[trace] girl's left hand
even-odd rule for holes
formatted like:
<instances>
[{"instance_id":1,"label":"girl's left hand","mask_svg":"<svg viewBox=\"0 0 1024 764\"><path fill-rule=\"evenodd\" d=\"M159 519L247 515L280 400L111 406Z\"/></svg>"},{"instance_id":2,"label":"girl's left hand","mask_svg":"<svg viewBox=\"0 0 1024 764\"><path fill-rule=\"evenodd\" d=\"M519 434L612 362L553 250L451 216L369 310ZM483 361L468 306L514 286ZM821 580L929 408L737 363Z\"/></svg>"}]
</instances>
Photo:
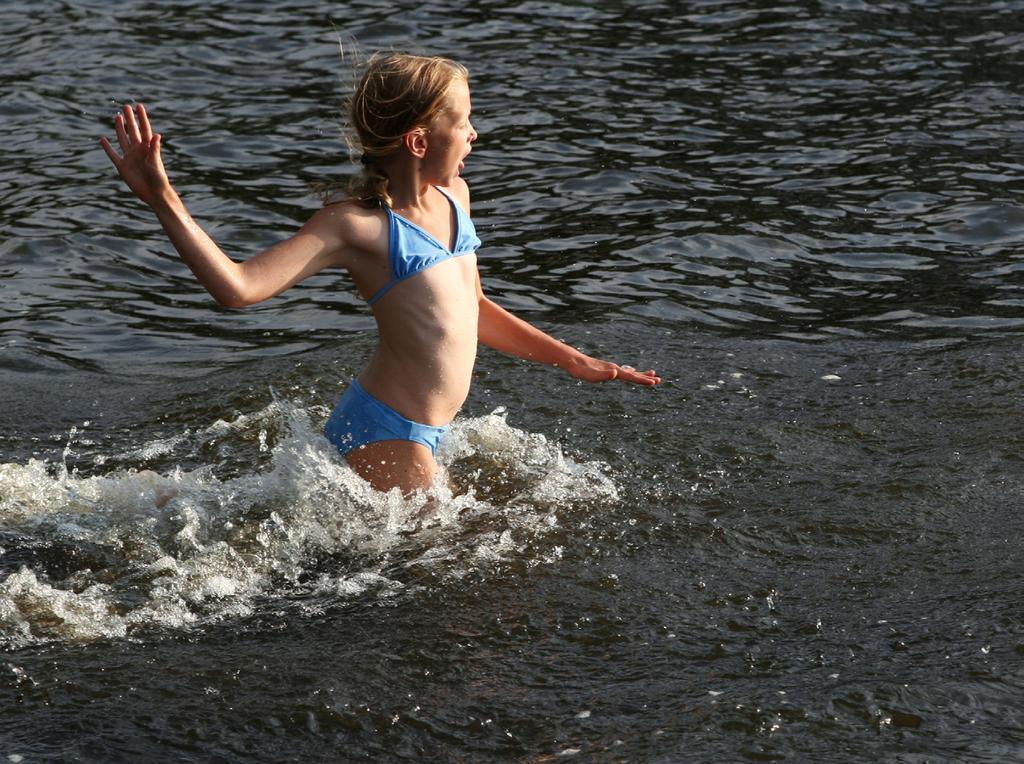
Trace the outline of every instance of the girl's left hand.
<instances>
[{"instance_id":1,"label":"girl's left hand","mask_svg":"<svg viewBox=\"0 0 1024 764\"><path fill-rule=\"evenodd\" d=\"M591 382L603 382L615 380L647 386L653 386L661 383L661 379L653 369L641 372L628 365L621 365L585 356L567 370L575 378Z\"/></svg>"}]
</instances>

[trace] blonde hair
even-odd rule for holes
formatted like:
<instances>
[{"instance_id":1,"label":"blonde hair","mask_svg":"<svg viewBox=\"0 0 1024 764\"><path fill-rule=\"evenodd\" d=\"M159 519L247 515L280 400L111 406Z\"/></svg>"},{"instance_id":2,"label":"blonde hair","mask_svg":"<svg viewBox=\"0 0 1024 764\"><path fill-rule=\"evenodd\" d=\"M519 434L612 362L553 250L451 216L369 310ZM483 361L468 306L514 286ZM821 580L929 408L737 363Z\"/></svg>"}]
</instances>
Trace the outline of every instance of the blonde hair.
<instances>
[{"instance_id":1,"label":"blonde hair","mask_svg":"<svg viewBox=\"0 0 1024 764\"><path fill-rule=\"evenodd\" d=\"M447 106L446 98L454 82L461 80L468 83L468 70L462 65L447 58L422 56L393 52L375 54L370 59L349 103L349 118L359 143L350 139L350 146L362 162L362 171L351 180L348 187L348 198L367 203L382 201L390 206L391 198L388 192L388 177L378 163L401 148L404 135L419 127L427 127Z\"/></svg>"}]
</instances>

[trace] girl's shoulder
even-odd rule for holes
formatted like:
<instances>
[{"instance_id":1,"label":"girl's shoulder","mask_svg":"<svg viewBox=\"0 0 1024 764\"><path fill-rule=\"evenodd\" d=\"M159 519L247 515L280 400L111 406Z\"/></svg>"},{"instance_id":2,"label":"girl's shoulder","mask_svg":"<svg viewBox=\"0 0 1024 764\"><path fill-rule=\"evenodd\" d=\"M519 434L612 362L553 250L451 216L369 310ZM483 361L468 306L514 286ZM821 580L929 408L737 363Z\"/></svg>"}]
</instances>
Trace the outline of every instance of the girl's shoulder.
<instances>
[{"instance_id":1,"label":"girl's shoulder","mask_svg":"<svg viewBox=\"0 0 1024 764\"><path fill-rule=\"evenodd\" d=\"M457 176L451 185L442 188L446 193L458 202L468 215L470 212L470 193L468 185L461 176Z\"/></svg>"},{"instance_id":2,"label":"girl's shoulder","mask_svg":"<svg viewBox=\"0 0 1024 764\"><path fill-rule=\"evenodd\" d=\"M324 232L347 238L364 233L376 231L386 219L385 214L379 206L372 207L355 200L346 200L327 204L312 215L307 225L315 228L328 229Z\"/></svg>"},{"instance_id":3,"label":"girl's shoulder","mask_svg":"<svg viewBox=\"0 0 1024 764\"><path fill-rule=\"evenodd\" d=\"M369 207L357 201L346 200L328 204L313 214L303 227L304 232L318 237L332 248L350 252L354 250L375 251L387 237L387 223L386 216L382 209Z\"/></svg>"}]
</instances>

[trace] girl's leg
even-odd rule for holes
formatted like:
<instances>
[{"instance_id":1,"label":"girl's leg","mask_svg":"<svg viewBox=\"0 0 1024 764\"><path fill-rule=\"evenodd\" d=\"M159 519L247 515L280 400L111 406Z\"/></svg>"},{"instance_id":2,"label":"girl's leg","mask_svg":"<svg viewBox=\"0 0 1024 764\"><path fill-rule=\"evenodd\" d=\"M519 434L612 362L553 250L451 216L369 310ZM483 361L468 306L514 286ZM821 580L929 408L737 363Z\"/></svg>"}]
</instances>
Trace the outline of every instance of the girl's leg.
<instances>
[{"instance_id":1,"label":"girl's leg","mask_svg":"<svg viewBox=\"0 0 1024 764\"><path fill-rule=\"evenodd\" d=\"M349 465L376 490L386 492L395 487L400 488L404 496L408 496L417 490L428 490L432 485L438 468L430 449L419 443L401 440L375 441L349 452L345 457Z\"/></svg>"}]
</instances>

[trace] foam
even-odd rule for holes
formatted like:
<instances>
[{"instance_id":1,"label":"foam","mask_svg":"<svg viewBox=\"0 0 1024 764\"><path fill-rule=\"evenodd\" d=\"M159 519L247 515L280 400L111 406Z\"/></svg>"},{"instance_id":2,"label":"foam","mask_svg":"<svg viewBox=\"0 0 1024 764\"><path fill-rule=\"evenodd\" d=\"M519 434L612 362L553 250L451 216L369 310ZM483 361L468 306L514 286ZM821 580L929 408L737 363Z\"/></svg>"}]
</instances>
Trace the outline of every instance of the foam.
<instances>
[{"instance_id":1,"label":"foam","mask_svg":"<svg viewBox=\"0 0 1024 764\"><path fill-rule=\"evenodd\" d=\"M61 463L0 464L0 565L8 571L0 580L0 644L12 647L49 640L78 641L112 638L143 638L154 630L189 628L225 618L243 617L270 603L313 593L331 598L386 600L463 577L503 561L531 554L531 542L559 525L559 512L587 503L616 502L618 493L603 463L577 463L542 435L528 433L508 425L504 411L456 420L438 456L455 489L442 479L431 497L375 493L320 436L320 411L278 399L265 408L182 435L127 446L123 451L103 455L94 464L138 462L146 455L164 456L180 445L220 438L251 448L254 434L270 461L260 470L218 479L221 463L155 473L143 464L84 477ZM559 559L561 548L530 561L535 565Z\"/></svg>"}]
</instances>

